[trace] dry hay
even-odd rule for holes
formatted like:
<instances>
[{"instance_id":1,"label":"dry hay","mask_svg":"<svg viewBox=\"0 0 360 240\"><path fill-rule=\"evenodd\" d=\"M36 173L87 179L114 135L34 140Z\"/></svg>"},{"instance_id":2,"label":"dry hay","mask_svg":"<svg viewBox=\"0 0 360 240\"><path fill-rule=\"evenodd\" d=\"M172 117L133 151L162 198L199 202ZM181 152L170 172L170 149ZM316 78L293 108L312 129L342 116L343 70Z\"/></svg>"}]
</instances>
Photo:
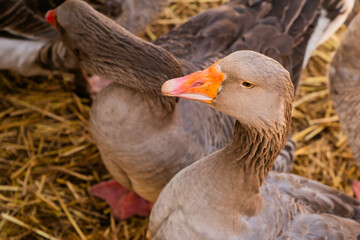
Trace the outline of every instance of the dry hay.
<instances>
[{"instance_id":1,"label":"dry hay","mask_svg":"<svg viewBox=\"0 0 360 240\"><path fill-rule=\"evenodd\" d=\"M0 71L0 232L0 239L146 239L147 219L136 217L118 223L112 215L106 203L89 195L89 187L98 182L111 178L101 162L100 156L89 135L88 119L90 106L89 100L79 98L71 92L74 88L70 75L28 78ZM296 161L293 172L324 183L352 195L348 180L352 178L359 178L360 173L356 168L347 145L345 136L341 129L330 99L326 74L331 54L338 46L345 27L340 31L314 53L312 58L302 77L302 84L295 103L292 133L297 142ZM156 23L146 29L146 38L152 39L201 11L219 4L221 0L175 0Z\"/></svg>"}]
</instances>

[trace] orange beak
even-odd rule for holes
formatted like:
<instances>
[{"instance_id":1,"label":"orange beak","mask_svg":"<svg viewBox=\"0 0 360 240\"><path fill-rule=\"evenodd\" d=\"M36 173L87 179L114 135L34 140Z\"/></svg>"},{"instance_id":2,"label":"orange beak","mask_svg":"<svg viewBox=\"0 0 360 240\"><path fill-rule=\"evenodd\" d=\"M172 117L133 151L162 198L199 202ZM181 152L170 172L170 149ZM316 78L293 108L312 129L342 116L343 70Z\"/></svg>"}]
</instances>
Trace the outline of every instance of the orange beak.
<instances>
[{"instance_id":1,"label":"orange beak","mask_svg":"<svg viewBox=\"0 0 360 240\"><path fill-rule=\"evenodd\" d=\"M46 13L45 17L46 21L50 23L55 29L56 27L56 19L55 10L50 10Z\"/></svg>"},{"instance_id":2,"label":"orange beak","mask_svg":"<svg viewBox=\"0 0 360 240\"><path fill-rule=\"evenodd\" d=\"M165 82L162 86L162 93L167 96L173 96L196 100L207 103L212 103L213 99L214 100L222 82L225 78L225 74L220 71L218 65L220 60L208 68L202 71L195 72L186 76L169 80Z\"/></svg>"}]
</instances>

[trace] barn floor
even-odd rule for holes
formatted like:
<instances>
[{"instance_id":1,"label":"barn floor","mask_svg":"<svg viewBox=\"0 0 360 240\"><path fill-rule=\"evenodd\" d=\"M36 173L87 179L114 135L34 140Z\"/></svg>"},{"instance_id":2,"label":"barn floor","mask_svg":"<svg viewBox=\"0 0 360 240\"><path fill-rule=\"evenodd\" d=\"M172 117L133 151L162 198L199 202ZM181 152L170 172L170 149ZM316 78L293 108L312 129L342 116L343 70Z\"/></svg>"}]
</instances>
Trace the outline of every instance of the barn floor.
<instances>
[{"instance_id":1,"label":"barn floor","mask_svg":"<svg viewBox=\"0 0 360 240\"><path fill-rule=\"evenodd\" d=\"M120 222L115 220L107 204L101 200L89 195L90 186L101 181L111 179L101 160L98 150L90 138L88 121L90 105L90 100L80 98L73 93L72 75L26 78L7 72L0 72L0 228L0 239L135 239L147 239L147 218L134 217ZM329 95L327 69L332 54L338 46L345 29L345 25L328 41L316 50L302 77L301 87L294 104L292 128L293 138L297 141L296 160L293 170L294 173L316 180L340 190L352 197L353 193L349 184L349 179L360 179L360 172L356 167L346 142L346 137L341 129ZM153 39L201 11L220 4L221 0L175 0L156 22L147 28L144 38Z\"/></svg>"}]
</instances>

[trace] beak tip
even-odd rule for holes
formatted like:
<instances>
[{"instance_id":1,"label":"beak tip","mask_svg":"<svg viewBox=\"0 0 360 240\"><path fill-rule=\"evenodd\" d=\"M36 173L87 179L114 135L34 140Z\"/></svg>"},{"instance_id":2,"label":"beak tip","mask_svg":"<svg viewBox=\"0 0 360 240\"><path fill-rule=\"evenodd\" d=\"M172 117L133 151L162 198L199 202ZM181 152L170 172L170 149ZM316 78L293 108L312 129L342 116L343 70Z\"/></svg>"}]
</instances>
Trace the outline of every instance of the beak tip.
<instances>
[{"instance_id":1,"label":"beak tip","mask_svg":"<svg viewBox=\"0 0 360 240\"><path fill-rule=\"evenodd\" d=\"M46 13L45 17L46 21L50 23L53 27L54 26L55 29L56 27L55 13L55 9L51 10L50 10Z\"/></svg>"},{"instance_id":2,"label":"beak tip","mask_svg":"<svg viewBox=\"0 0 360 240\"><path fill-rule=\"evenodd\" d=\"M165 82L162 86L161 90L164 95L171 95L173 91L176 87L177 84L176 83L174 80L169 80Z\"/></svg>"}]
</instances>

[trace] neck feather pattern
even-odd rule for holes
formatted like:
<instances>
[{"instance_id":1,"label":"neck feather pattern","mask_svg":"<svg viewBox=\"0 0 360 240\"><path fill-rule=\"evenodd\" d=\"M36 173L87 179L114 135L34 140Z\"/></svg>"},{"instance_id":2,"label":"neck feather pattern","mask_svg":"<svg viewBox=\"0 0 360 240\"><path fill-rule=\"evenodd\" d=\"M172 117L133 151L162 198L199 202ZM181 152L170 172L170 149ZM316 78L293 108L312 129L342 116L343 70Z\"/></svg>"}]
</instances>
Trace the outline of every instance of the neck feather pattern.
<instances>
[{"instance_id":1,"label":"neck feather pattern","mask_svg":"<svg viewBox=\"0 0 360 240\"><path fill-rule=\"evenodd\" d=\"M182 76L183 73L181 65L173 55L159 46L147 42L132 34L118 24L89 7L85 11L81 8L73 10L74 14L78 14L84 16L80 19L77 19L77 25L66 28L59 23L58 30L62 39L66 46L76 57L79 61L81 67L88 72L112 80L125 87L131 88L142 93L150 100L155 102L159 101L166 110L172 111L176 102L176 98L164 97L161 92L161 86L166 80ZM76 12L81 10L83 12Z\"/></svg>"},{"instance_id":2,"label":"neck feather pattern","mask_svg":"<svg viewBox=\"0 0 360 240\"><path fill-rule=\"evenodd\" d=\"M236 156L232 160L235 164L236 168L242 168L245 174L249 177L253 176L257 178L260 187L268 173L271 169L275 160L283 147L284 147L287 139L290 127L291 113L289 109L285 114L286 120L286 125L276 123L272 126L267 125L261 128L250 125L246 125L236 120L233 138L227 147L231 151L233 156Z\"/></svg>"}]
</instances>

